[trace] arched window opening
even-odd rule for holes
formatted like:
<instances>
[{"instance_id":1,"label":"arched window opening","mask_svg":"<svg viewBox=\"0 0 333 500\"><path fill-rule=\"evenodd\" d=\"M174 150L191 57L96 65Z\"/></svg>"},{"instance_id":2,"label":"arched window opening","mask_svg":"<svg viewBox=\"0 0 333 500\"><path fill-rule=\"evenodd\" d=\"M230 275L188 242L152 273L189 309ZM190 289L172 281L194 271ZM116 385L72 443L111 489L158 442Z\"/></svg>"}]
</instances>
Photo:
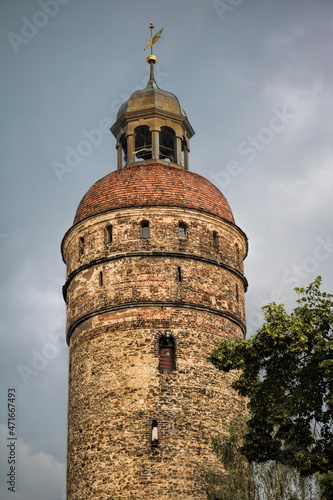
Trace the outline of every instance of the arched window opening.
<instances>
[{"instance_id":1,"label":"arched window opening","mask_svg":"<svg viewBox=\"0 0 333 500\"><path fill-rule=\"evenodd\" d=\"M187 225L184 223L180 222L178 228L178 234L179 238L184 239L188 238L187 237Z\"/></svg>"},{"instance_id":2,"label":"arched window opening","mask_svg":"<svg viewBox=\"0 0 333 500\"><path fill-rule=\"evenodd\" d=\"M85 244L84 237L80 237L79 240L79 254L81 257L84 253L85 249Z\"/></svg>"},{"instance_id":3,"label":"arched window opening","mask_svg":"<svg viewBox=\"0 0 333 500\"><path fill-rule=\"evenodd\" d=\"M120 138L119 140L119 144L122 150L122 166L125 166L127 162L127 141L125 133L123 133Z\"/></svg>"},{"instance_id":4,"label":"arched window opening","mask_svg":"<svg viewBox=\"0 0 333 500\"><path fill-rule=\"evenodd\" d=\"M182 280L182 275L181 268L180 265L177 269L177 275L176 280L177 282L181 282Z\"/></svg>"},{"instance_id":5,"label":"arched window opening","mask_svg":"<svg viewBox=\"0 0 333 500\"><path fill-rule=\"evenodd\" d=\"M113 237L113 228L111 224L106 227L107 239L107 243L112 243Z\"/></svg>"},{"instance_id":6,"label":"arched window opening","mask_svg":"<svg viewBox=\"0 0 333 500\"><path fill-rule=\"evenodd\" d=\"M103 273L101 270L99 273L99 286L102 287L103 285Z\"/></svg>"},{"instance_id":7,"label":"arched window opening","mask_svg":"<svg viewBox=\"0 0 333 500\"><path fill-rule=\"evenodd\" d=\"M151 430L151 446L153 447L157 447L158 445L158 424L157 420L153 419L152 421Z\"/></svg>"},{"instance_id":8,"label":"arched window opening","mask_svg":"<svg viewBox=\"0 0 333 500\"><path fill-rule=\"evenodd\" d=\"M135 128L134 132L135 136L135 158L140 159L146 160L152 158L152 141L151 132L148 125L143 125Z\"/></svg>"},{"instance_id":9,"label":"arched window opening","mask_svg":"<svg viewBox=\"0 0 333 500\"><path fill-rule=\"evenodd\" d=\"M218 249L219 247L219 236L217 232L218 231L213 231L213 245L215 249Z\"/></svg>"},{"instance_id":10,"label":"arched window opening","mask_svg":"<svg viewBox=\"0 0 333 500\"><path fill-rule=\"evenodd\" d=\"M141 224L141 238L149 238L150 236L150 232L149 221L142 221Z\"/></svg>"},{"instance_id":11,"label":"arched window opening","mask_svg":"<svg viewBox=\"0 0 333 500\"><path fill-rule=\"evenodd\" d=\"M173 338L170 332L166 330L166 332L161 338L159 342L159 369L162 371L171 371L175 369L175 343Z\"/></svg>"},{"instance_id":12,"label":"arched window opening","mask_svg":"<svg viewBox=\"0 0 333 500\"><path fill-rule=\"evenodd\" d=\"M175 155L176 135L174 130L166 126L162 126L160 134L160 158L172 162L176 162Z\"/></svg>"}]
</instances>

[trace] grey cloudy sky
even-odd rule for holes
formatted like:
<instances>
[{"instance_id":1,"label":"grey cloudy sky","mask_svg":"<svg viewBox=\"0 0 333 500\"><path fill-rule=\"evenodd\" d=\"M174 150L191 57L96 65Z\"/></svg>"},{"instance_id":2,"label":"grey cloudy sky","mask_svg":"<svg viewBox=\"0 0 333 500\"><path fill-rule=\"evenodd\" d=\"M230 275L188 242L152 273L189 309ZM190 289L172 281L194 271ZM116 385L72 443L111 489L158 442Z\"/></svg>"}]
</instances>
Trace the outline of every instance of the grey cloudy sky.
<instances>
[{"instance_id":1,"label":"grey cloudy sky","mask_svg":"<svg viewBox=\"0 0 333 500\"><path fill-rule=\"evenodd\" d=\"M1 170L1 217L0 226L1 292L0 497L4 500L62 500L65 490L66 414L67 400L67 349L64 344L65 308L61 292L65 274L59 248L62 237L71 224L80 198L95 181L117 167L113 135L102 132L93 144L82 143L91 130L100 128L106 120L114 122L116 110L132 91L145 85L149 74L143 49L149 38L148 24L152 19L157 30L164 26L163 36L154 47L160 62L156 67L158 86L177 95L196 133L191 142L190 169L207 177L222 190L230 202L237 223L249 237L249 256L245 264L249 287L247 298L248 331L250 335L261 325L260 306L270 301L284 302L289 310L294 304L293 287L306 285L318 275L322 275L324 289L333 293L333 180L332 161L333 139L333 77L332 72L333 0L142 0L2 0L0 9L2 71ZM7 424L7 389L14 386L17 393L17 446L18 460L16 493L8 492L5 475L8 471Z\"/></svg>"}]
</instances>

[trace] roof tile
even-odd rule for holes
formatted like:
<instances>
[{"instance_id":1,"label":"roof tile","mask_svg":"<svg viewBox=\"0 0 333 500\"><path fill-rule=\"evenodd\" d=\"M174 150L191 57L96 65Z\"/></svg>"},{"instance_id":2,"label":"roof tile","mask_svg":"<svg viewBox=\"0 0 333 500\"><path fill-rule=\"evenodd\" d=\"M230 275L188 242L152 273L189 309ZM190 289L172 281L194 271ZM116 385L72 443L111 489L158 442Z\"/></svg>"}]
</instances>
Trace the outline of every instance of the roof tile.
<instances>
[{"instance_id":1,"label":"roof tile","mask_svg":"<svg viewBox=\"0 0 333 500\"><path fill-rule=\"evenodd\" d=\"M74 223L78 223L90 216L107 211L120 208L150 206L169 206L191 208L212 214L234 223L234 219L228 202L222 193L211 182L200 175L180 168L159 163L150 162L145 164L133 165L110 173L95 183L88 191L80 202L75 216Z\"/></svg>"}]
</instances>

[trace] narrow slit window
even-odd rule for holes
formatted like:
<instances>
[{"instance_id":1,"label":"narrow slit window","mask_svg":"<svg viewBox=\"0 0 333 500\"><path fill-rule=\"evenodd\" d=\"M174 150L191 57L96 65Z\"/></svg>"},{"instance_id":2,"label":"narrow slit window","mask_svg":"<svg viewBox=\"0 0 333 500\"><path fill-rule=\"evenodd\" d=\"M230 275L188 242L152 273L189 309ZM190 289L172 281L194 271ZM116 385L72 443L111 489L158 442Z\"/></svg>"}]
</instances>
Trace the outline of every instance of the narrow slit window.
<instances>
[{"instance_id":1,"label":"narrow slit window","mask_svg":"<svg viewBox=\"0 0 333 500\"><path fill-rule=\"evenodd\" d=\"M111 224L109 225L108 225L106 229L107 235L107 243L112 243L113 239L113 228Z\"/></svg>"},{"instance_id":2,"label":"narrow slit window","mask_svg":"<svg viewBox=\"0 0 333 500\"><path fill-rule=\"evenodd\" d=\"M239 265L241 265L240 252L238 244L236 242L235 247L236 253L237 265L241 266Z\"/></svg>"},{"instance_id":3,"label":"narrow slit window","mask_svg":"<svg viewBox=\"0 0 333 500\"><path fill-rule=\"evenodd\" d=\"M219 236L217 231L213 231L213 245L215 249L218 249L219 245Z\"/></svg>"},{"instance_id":4,"label":"narrow slit window","mask_svg":"<svg viewBox=\"0 0 333 500\"><path fill-rule=\"evenodd\" d=\"M80 237L79 242L79 254L81 257L84 253L85 248L85 244L84 237Z\"/></svg>"},{"instance_id":5,"label":"narrow slit window","mask_svg":"<svg viewBox=\"0 0 333 500\"><path fill-rule=\"evenodd\" d=\"M157 447L158 445L158 424L157 420L153 419L152 421L151 432L151 444L153 447Z\"/></svg>"},{"instance_id":6,"label":"narrow slit window","mask_svg":"<svg viewBox=\"0 0 333 500\"><path fill-rule=\"evenodd\" d=\"M184 223L180 222L178 228L178 234L179 238L184 239L188 238L187 237L187 225Z\"/></svg>"},{"instance_id":7,"label":"narrow slit window","mask_svg":"<svg viewBox=\"0 0 333 500\"><path fill-rule=\"evenodd\" d=\"M168 331L160 338L159 345L159 369L162 371L171 371L175 370L175 342L170 332Z\"/></svg>"},{"instance_id":8,"label":"narrow slit window","mask_svg":"<svg viewBox=\"0 0 333 500\"><path fill-rule=\"evenodd\" d=\"M149 238L150 236L150 230L149 221L142 221L141 224L141 238Z\"/></svg>"},{"instance_id":9,"label":"narrow slit window","mask_svg":"<svg viewBox=\"0 0 333 500\"><path fill-rule=\"evenodd\" d=\"M99 285L100 287L103 286L103 273L104 272L100 271L99 276Z\"/></svg>"},{"instance_id":10,"label":"narrow slit window","mask_svg":"<svg viewBox=\"0 0 333 500\"><path fill-rule=\"evenodd\" d=\"M176 280L177 282L181 282L182 280L182 273L180 265L177 269L177 275Z\"/></svg>"}]
</instances>

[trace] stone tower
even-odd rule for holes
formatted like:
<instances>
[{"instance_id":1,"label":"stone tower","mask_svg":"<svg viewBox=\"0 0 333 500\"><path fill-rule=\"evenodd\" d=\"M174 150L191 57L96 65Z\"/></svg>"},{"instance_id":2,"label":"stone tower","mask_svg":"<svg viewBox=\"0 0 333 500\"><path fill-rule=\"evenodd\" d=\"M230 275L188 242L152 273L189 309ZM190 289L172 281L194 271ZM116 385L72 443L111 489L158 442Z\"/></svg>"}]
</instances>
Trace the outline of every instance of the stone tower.
<instances>
[{"instance_id":1,"label":"stone tower","mask_svg":"<svg viewBox=\"0 0 333 500\"><path fill-rule=\"evenodd\" d=\"M206 359L222 338L243 337L245 332L244 295L247 284L243 272L243 260L247 253L247 237L236 224L226 198L210 181L188 170L189 141L194 132L176 96L159 88L154 79L155 55L147 58L152 69L147 87L134 93L120 108L111 130L117 141L117 169L95 183L88 191L78 206L73 225L67 232L62 243L62 255L68 269L64 293L67 306L67 339L70 350L69 380L67 500L203 500L207 498L204 477L207 472L223 475L225 470L212 449L212 438L227 432L230 419L244 412L244 404L230 388L232 375L220 372Z\"/></svg>"}]
</instances>

